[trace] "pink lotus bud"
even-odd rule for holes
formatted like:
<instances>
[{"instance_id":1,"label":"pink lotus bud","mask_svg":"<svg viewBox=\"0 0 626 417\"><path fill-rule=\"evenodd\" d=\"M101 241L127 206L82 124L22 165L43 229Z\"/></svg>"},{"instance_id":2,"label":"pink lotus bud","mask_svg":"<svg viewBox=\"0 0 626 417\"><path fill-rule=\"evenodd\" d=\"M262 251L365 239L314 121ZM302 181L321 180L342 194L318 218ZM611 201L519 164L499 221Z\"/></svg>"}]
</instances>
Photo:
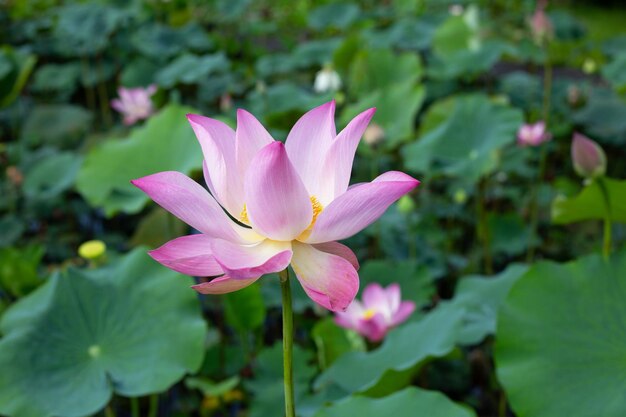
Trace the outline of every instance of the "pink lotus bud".
<instances>
[{"instance_id":1,"label":"pink lotus bud","mask_svg":"<svg viewBox=\"0 0 626 417\"><path fill-rule=\"evenodd\" d=\"M363 135L364 142L371 146L375 145L382 141L385 136L385 132L383 128L379 125L375 123L371 123L366 129Z\"/></svg>"},{"instance_id":2,"label":"pink lotus bud","mask_svg":"<svg viewBox=\"0 0 626 417\"><path fill-rule=\"evenodd\" d=\"M604 175L606 171L606 156L602 148L597 143L583 135L575 132L573 138L571 150L573 164L577 173L583 177L588 178L593 178Z\"/></svg>"},{"instance_id":3,"label":"pink lotus bud","mask_svg":"<svg viewBox=\"0 0 626 417\"><path fill-rule=\"evenodd\" d=\"M544 8L545 9L547 1L540 1L537 5L536 9L529 21L529 23L533 37L536 42L540 44L549 39L553 36L553 27L552 23L545 12Z\"/></svg>"},{"instance_id":4,"label":"pink lotus bud","mask_svg":"<svg viewBox=\"0 0 626 417\"><path fill-rule=\"evenodd\" d=\"M540 121L534 124L525 124L520 127L517 134L518 144L522 146L537 146L544 142L548 141L553 137L550 133L546 131L546 127L544 121Z\"/></svg>"}]
</instances>

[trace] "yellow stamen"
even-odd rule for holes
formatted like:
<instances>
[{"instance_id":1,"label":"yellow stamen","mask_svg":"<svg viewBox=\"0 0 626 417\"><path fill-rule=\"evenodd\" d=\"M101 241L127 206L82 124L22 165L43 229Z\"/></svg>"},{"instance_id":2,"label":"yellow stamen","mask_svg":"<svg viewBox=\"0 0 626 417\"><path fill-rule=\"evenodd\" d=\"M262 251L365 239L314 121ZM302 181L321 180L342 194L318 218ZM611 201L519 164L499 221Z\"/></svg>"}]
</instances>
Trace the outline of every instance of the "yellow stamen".
<instances>
[{"instance_id":1,"label":"yellow stamen","mask_svg":"<svg viewBox=\"0 0 626 417\"><path fill-rule=\"evenodd\" d=\"M244 204L243 208L240 214L239 219L242 222L246 224L250 223L249 222L247 210L247 206Z\"/></svg>"},{"instance_id":2,"label":"yellow stamen","mask_svg":"<svg viewBox=\"0 0 626 417\"><path fill-rule=\"evenodd\" d=\"M323 210L323 206L315 196L310 196L311 205L312 205L313 214L312 221L302 234L298 236L297 240L301 240L305 239L310 233L316 221L318 216Z\"/></svg>"},{"instance_id":3,"label":"yellow stamen","mask_svg":"<svg viewBox=\"0 0 626 417\"><path fill-rule=\"evenodd\" d=\"M367 309L363 314L363 319L365 320L369 320L373 318L376 314L378 312L374 309L370 308L371 309Z\"/></svg>"},{"instance_id":4,"label":"yellow stamen","mask_svg":"<svg viewBox=\"0 0 626 417\"><path fill-rule=\"evenodd\" d=\"M323 207L319 201L315 196L310 196L310 200L312 205L313 213L313 217L311 223L307 229L311 229L315 223L319 214L323 211Z\"/></svg>"}]
</instances>

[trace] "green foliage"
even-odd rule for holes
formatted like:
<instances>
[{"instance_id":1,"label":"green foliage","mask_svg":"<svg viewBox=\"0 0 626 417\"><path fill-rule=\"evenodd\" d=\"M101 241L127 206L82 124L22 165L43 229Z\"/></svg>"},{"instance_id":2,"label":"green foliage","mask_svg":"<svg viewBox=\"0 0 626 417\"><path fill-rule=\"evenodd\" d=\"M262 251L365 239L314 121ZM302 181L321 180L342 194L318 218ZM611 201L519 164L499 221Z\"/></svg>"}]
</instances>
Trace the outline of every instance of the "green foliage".
<instances>
[{"instance_id":1,"label":"green foliage","mask_svg":"<svg viewBox=\"0 0 626 417\"><path fill-rule=\"evenodd\" d=\"M607 209L609 218L613 221L626 223L626 180L619 181L608 178L602 178L585 185L580 193L572 197L559 196L554 200L552 208L552 219L555 224L566 224L588 220L604 220L607 216ZM609 207L607 207L603 189L604 186L608 199Z\"/></svg>"},{"instance_id":2,"label":"green foliage","mask_svg":"<svg viewBox=\"0 0 626 417\"><path fill-rule=\"evenodd\" d=\"M402 294L404 299L414 301L417 308L428 305L435 292L433 284L433 279L430 272L425 266L421 265L414 261L372 260L364 263L359 270L361 289L364 289L369 283L378 283L384 287L396 282L400 285Z\"/></svg>"},{"instance_id":3,"label":"green foliage","mask_svg":"<svg viewBox=\"0 0 626 417\"><path fill-rule=\"evenodd\" d=\"M479 94L450 97L433 105L424 117L420 140L403 148L402 153L406 167L415 172L438 172L451 176L463 178L466 182L476 182L481 177L492 172L498 167L501 148L514 142L515 132L522 122L522 115L519 110L493 102L486 96Z\"/></svg>"},{"instance_id":4,"label":"green foliage","mask_svg":"<svg viewBox=\"0 0 626 417\"><path fill-rule=\"evenodd\" d=\"M235 329L241 332L251 331L260 327L264 322L266 314L266 309L261 292L260 286L253 285L233 293L226 294L223 299L224 303L224 310L226 321Z\"/></svg>"},{"instance_id":5,"label":"green foliage","mask_svg":"<svg viewBox=\"0 0 626 417\"><path fill-rule=\"evenodd\" d=\"M10 247L0 248L0 289L14 297L18 298L24 296L39 286L43 281L38 271L41 262L44 255L44 247L34 245L21 249Z\"/></svg>"},{"instance_id":6,"label":"green foliage","mask_svg":"<svg viewBox=\"0 0 626 417\"><path fill-rule=\"evenodd\" d=\"M318 356L318 361L321 369L325 369L329 366L343 354L353 350L361 351L365 350L365 345L363 339L359 335L354 332L343 329L336 325L331 318L326 318L317 322L311 331L311 335L316 345Z\"/></svg>"},{"instance_id":7,"label":"green foliage","mask_svg":"<svg viewBox=\"0 0 626 417\"><path fill-rule=\"evenodd\" d=\"M29 76L34 67L37 60L34 55L16 50L9 46L2 46L0 49L0 109L7 106L13 102L26 83Z\"/></svg>"},{"instance_id":8,"label":"green foliage","mask_svg":"<svg viewBox=\"0 0 626 417\"><path fill-rule=\"evenodd\" d=\"M35 107L25 120L21 136L24 142L30 146L53 145L66 148L72 147L83 138L89 128L92 121L92 116L90 112L79 106L63 104L55 104L53 105L42 105Z\"/></svg>"},{"instance_id":9,"label":"green foliage","mask_svg":"<svg viewBox=\"0 0 626 417\"><path fill-rule=\"evenodd\" d=\"M188 288L191 280L159 266L140 248L110 265L97 270L72 269L55 275L42 287L10 308L3 316L0 327L4 336L0 341L0 364L3 370L0 376L0 413L23 416L75 416L91 414L104 407L114 392L124 396L139 396L163 391L182 378L185 373L197 370L201 363L206 326L201 317L196 298ZM34 386L37 390L36 395L31 394Z\"/></svg>"},{"instance_id":10,"label":"green foliage","mask_svg":"<svg viewBox=\"0 0 626 417\"><path fill-rule=\"evenodd\" d=\"M313 417L335 417L351 415L357 415L361 417L371 417L385 415L391 415L399 417L470 417L475 416L474 412L462 406L455 404L441 393L410 387L383 398L375 399L359 396L352 397L335 405L323 409Z\"/></svg>"},{"instance_id":11,"label":"green foliage","mask_svg":"<svg viewBox=\"0 0 626 417\"><path fill-rule=\"evenodd\" d=\"M148 200L147 196L130 184L130 180L154 173L158 171L173 170L188 173L194 169L199 169L201 165L201 155L200 148L184 115L194 110L173 104L163 109L143 126L134 128L128 138L111 138L92 149L87 155L78 175L76 184L79 192L94 206L103 208L109 216L119 211L133 213L139 211Z\"/></svg>"},{"instance_id":12,"label":"green foliage","mask_svg":"<svg viewBox=\"0 0 626 417\"><path fill-rule=\"evenodd\" d=\"M26 174L23 189L25 194L31 198L36 199L46 199L56 197L73 186L74 182L82 161L82 157L70 152L61 152L44 159L42 162L32 167Z\"/></svg>"},{"instance_id":13,"label":"green foliage","mask_svg":"<svg viewBox=\"0 0 626 417\"><path fill-rule=\"evenodd\" d=\"M229 69L229 63L224 54L219 53L212 55L198 56L190 54L185 54L180 56L168 65L156 73L155 80L161 87L169 88L179 83L193 84L217 72L223 72Z\"/></svg>"},{"instance_id":14,"label":"green foliage","mask_svg":"<svg viewBox=\"0 0 626 417\"><path fill-rule=\"evenodd\" d=\"M556 417L564 416L579 417L600 414L607 417L623 416L626 411L626 402L621 398L626 386L621 375L626 371L624 356L626 349L626 306L624 302L626 283L626 255L622 252L607 261L596 255L581 258L566 264L543 262L536 264L514 285L498 317L496 348L497 373L509 396L513 408L519 416Z\"/></svg>"},{"instance_id":15,"label":"green foliage","mask_svg":"<svg viewBox=\"0 0 626 417\"><path fill-rule=\"evenodd\" d=\"M284 411L284 388L282 368L282 344L278 343L273 346L265 349L258 355L255 365L255 378L244 383L256 397L250 408L250 417L263 417L271 415L278 415ZM315 369L309 365L311 355L306 351L294 345L293 361L296 404L304 397L307 391L307 384L315 373Z\"/></svg>"},{"instance_id":16,"label":"green foliage","mask_svg":"<svg viewBox=\"0 0 626 417\"><path fill-rule=\"evenodd\" d=\"M463 324L457 337L458 344L471 345L481 342L486 336L494 334L496 330L496 319L497 313L511 288L527 271L528 266L517 264L512 264L506 270L495 276L467 276L461 279L456 289L452 304L464 310Z\"/></svg>"},{"instance_id":17,"label":"green foliage","mask_svg":"<svg viewBox=\"0 0 626 417\"><path fill-rule=\"evenodd\" d=\"M385 395L405 386L410 382L412 375L419 370L420 366L433 357L439 357L447 355L454 347L457 332L460 327L463 311L453 306L449 306L438 309L418 322L407 324L390 333L380 348L370 352L351 352L342 356L331 365L317 380L315 386L319 388L335 384L350 393L360 393L365 392L379 396Z\"/></svg>"}]
</instances>

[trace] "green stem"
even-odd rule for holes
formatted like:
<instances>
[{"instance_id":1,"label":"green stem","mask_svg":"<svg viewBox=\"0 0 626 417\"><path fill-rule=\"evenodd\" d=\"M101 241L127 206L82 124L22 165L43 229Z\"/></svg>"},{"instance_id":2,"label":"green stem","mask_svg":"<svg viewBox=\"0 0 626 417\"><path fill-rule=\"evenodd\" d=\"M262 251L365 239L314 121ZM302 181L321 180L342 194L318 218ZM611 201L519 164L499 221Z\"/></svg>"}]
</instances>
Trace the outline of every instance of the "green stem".
<instances>
[{"instance_id":1,"label":"green stem","mask_svg":"<svg viewBox=\"0 0 626 417\"><path fill-rule=\"evenodd\" d=\"M493 274L493 261L490 246L490 237L487 212L485 206L486 180L484 179L480 181L479 185L477 201L477 209L479 218L479 222L477 226L477 234L483 246L484 266L484 270L486 274Z\"/></svg>"},{"instance_id":2,"label":"green stem","mask_svg":"<svg viewBox=\"0 0 626 417\"><path fill-rule=\"evenodd\" d=\"M131 413L132 417L138 417L140 416L140 412L139 401L137 397L132 397L131 399L130 397L131 409Z\"/></svg>"},{"instance_id":3,"label":"green stem","mask_svg":"<svg viewBox=\"0 0 626 417\"><path fill-rule=\"evenodd\" d=\"M282 292L283 314L283 354L284 376L285 412L286 417L295 417L294 391L292 362L293 348L293 322L292 299L288 268L279 273Z\"/></svg>"},{"instance_id":4,"label":"green stem","mask_svg":"<svg viewBox=\"0 0 626 417\"><path fill-rule=\"evenodd\" d=\"M535 255L535 248L533 244L533 240L537 233L538 223L538 205L537 198L538 190L543 180L545 173L547 154L545 143L541 148L540 165L536 182L532 190L530 205L530 226L529 243L527 255L527 262L532 262ZM543 93L542 116L547 130L549 124L551 103L552 83L552 68L548 45L544 45L545 57L543 87Z\"/></svg>"},{"instance_id":5,"label":"green stem","mask_svg":"<svg viewBox=\"0 0 626 417\"><path fill-rule=\"evenodd\" d=\"M107 91L105 83L102 79L104 75L103 70L101 57L98 57L97 66L98 75L100 79L97 85L101 113L103 121L109 129L113 123L113 122L109 105L109 100Z\"/></svg>"},{"instance_id":6,"label":"green stem","mask_svg":"<svg viewBox=\"0 0 626 417\"><path fill-rule=\"evenodd\" d=\"M157 417L158 411L158 404L159 406L158 397L159 399L158 394L152 394L149 398L149 410L148 417Z\"/></svg>"},{"instance_id":7,"label":"green stem","mask_svg":"<svg viewBox=\"0 0 626 417\"><path fill-rule=\"evenodd\" d=\"M86 99L89 110L94 111L95 107L95 93L92 86L83 85L86 95ZM83 80L87 80L89 75L90 69L89 59L84 56L81 59L81 67L83 74Z\"/></svg>"},{"instance_id":8,"label":"green stem","mask_svg":"<svg viewBox=\"0 0 626 417\"><path fill-rule=\"evenodd\" d=\"M612 245L612 223L611 206L610 197L604 180L601 176L597 181L601 191L605 208L604 226L603 239L603 255L607 260L610 256Z\"/></svg>"},{"instance_id":9,"label":"green stem","mask_svg":"<svg viewBox=\"0 0 626 417\"><path fill-rule=\"evenodd\" d=\"M527 258L527 262L529 263L533 261L535 254L535 247L533 243L534 237L537 235L539 211L538 204L538 191L544 178L546 165L547 155L546 147L542 145L538 174L537 179L531 191L530 212L530 230L528 247Z\"/></svg>"},{"instance_id":10,"label":"green stem","mask_svg":"<svg viewBox=\"0 0 626 417\"><path fill-rule=\"evenodd\" d=\"M105 409L105 417L116 417L115 411L113 409L111 405L112 404L108 404Z\"/></svg>"}]
</instances>

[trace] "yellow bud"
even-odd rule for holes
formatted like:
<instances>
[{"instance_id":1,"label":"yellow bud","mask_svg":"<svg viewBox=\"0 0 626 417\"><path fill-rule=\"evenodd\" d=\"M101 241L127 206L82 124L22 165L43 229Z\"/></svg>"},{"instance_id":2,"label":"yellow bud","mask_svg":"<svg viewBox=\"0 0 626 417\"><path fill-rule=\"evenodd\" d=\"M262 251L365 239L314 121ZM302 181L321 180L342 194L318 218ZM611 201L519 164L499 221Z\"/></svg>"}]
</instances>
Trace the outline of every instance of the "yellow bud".
<instances>
[{"instance_id":1,"label":"yellow bud","mask_svg":"<svg viewBox=\"0 0 626 417\"><path fill-rule=\"evenodd\" d=\"M78 250L78 255L87 260L94 260L99 258L104 255L106 251L106 247L105 243L99 240L93 240L82 243L79 247Z\"/></svg>"},{"instance_id":2,"label":"yellow bud","mask_svg":"<svg viewBox=\"0 0 626 417\"><path fill-rule=\"evenodd\" d=\"M466 191L462 189L458 189L454 194L454 201L458 204L463 204L465 203L467 199L467 195Z\"/></svg>"},{"instance_id":3,"label":"yellow bud","mask_svg":"<svg viewBox=\"0 0 626 417\"><path fill-rule=\"evenodd\" d=\"M220 405L220 401L218 397L214 396L205 396L203 399L201 407L204 409L209 410L213 410L217 409Z\"/></svg>"},{"instance_id":4,"label":"yellow bud","mask_svg":"<svg viewBox=\"0 0 626 417\"><path fill-rule=\"evenodd\" d=\"M242 401L244 397L242 391L235 389L225 392L222 397L225 403L229 403L237 401Z\"/></svg>"}]
</instances>

